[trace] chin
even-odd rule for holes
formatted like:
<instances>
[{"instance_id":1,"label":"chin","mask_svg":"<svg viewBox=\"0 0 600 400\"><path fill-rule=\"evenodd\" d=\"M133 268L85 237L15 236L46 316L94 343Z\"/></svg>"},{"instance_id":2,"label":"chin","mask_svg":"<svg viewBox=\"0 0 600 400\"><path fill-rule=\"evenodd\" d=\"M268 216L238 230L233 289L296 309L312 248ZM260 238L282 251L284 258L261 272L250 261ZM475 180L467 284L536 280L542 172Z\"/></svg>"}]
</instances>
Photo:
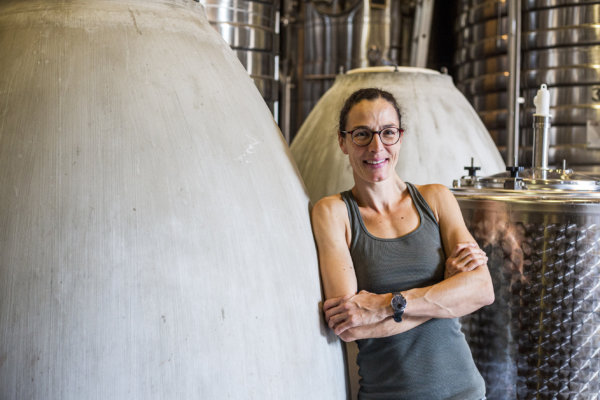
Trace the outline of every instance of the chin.
<instances>
[{"instance_id":1,"label":"chin","mask_svg":"<svg viewBox=\"0 0 600 400\"><path fill-rule=\"evenodd\" d=\"M386 180L390 177L390 174L386 174L384 175L378 174L380 175L370 177L369 181L370 181L374 183L378 183L382 182Z\"/></svg>"},{"instance_id":2,"label":"chin","mask_svg":"<svg viewBox=\"0 0 600 400\"><path fill-rule=\"evenodd\" d=\"M365 182L370 183L380 183L389 179L393 176L393 171L374 171L362 171L357 173L355 169L355 182L357 178L358 179Z\"/></svg>"}]
</instances>

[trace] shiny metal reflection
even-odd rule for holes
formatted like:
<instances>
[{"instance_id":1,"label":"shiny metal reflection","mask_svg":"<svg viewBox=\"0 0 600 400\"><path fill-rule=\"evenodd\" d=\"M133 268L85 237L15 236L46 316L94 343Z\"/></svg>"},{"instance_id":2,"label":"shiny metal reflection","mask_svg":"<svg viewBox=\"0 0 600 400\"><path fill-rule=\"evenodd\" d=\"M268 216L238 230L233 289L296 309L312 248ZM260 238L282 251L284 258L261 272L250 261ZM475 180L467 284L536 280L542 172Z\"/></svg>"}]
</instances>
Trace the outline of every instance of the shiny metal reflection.
<instances>
[{"instance_id":1,"label":"shiny metal reflection","mask_svg":"<svg viewBox=\"0 0 600 400\"><path fill-rule=\"evenodd\" d=\"M594 140L595 132L587 128L600 120L600 2L581 0L529 0L523 2L523 24L521 84L525 104L530 104L540 84L545 83L551 88L553 101L551 113L554 127L561 129L561 142L554 142L551 133L550 164L557 165L562 161L561 157L566 157L569 164L576 165L600 163ZM455 55L457 86L472 103L500 148L506 144L507 104L507 92L509 79L507 49L507 6L503 0L474 1L460 0L459 5L459 16L456 22L458 49ZM531 126L530 109L521 114L521 128L525 135L520 141L525 153L532 146L531 137L526 132ZM567 137L569 128L572 133L572 149L568 149ZM582 129L589 138L582 141ZM531 158L521 160L526 164Z\"/></svg>"},{"instance_id":2,"label":"shiny metal reflection","mask_svg":"<svg viewBox=\"0 0 600 400\"><path fill-rule=\"evenodd\" d=\"M303 45L302 74L300 78L301 93L300 120L304 120L321 97L333 84L336 76L339 72L364 67L401 64L404 55L408 61L410 53L409 44L401 42L403 38L411 36L405 32L412 28L408 23L411 19L404 16L407 1L387 1L380 6L367 0L356 0L342 2L320 1L304 1Z\"/></svg>"},{"instance_id":3,"label":"shiny metal reflection","mask_svg":"<svg viewBox=\"0 0 600 400\"><path fill-rule=\"evenodd\" d=\"M278 47L277 34L277 2L270 0L257 1L253 0L199 0L204 7L209 22L232 48L252 78L266 103L273 112L278 101L277 60Z\"/></svg>"},{"instance_id":4,"label":"shiny metal reflection","mask_svg":"<svg viewBox=\"0 0 600 400\"><path fill-rule=\"evenodd\" d=\"M527 398L560 398L593 399L600 391L600 317L600 198L597 194L563 195L559 193L531 192L517 194L513 191L468 191L454 190L469 229L487 254L496 294L495 303L461 320L479 368L488 385L488 399Z\"/></svg>"}]
</instances>

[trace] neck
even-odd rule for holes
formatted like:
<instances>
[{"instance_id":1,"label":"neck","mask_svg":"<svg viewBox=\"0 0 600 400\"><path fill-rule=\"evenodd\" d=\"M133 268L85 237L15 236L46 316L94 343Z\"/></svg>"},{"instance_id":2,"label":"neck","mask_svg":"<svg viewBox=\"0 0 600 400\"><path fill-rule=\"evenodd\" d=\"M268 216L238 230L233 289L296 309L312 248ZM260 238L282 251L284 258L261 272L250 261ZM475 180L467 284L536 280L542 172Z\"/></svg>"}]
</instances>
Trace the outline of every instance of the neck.
<instances>
[{"instance_id":1,"label":"neck","mask_svg":"<svg viewBox=\"0 0 600 400\"><path fill-rule=\"evenodd\" d=\"M352 190L353 195L361 206L365 206L373 209L377 211L381 211L390 208L390 206L398 203L406 192L408 186L399 176L395 175L382 182L378 182L374 183L370 182L362 182L355 180L355 185Z\"/></svg>"}]
</instances>

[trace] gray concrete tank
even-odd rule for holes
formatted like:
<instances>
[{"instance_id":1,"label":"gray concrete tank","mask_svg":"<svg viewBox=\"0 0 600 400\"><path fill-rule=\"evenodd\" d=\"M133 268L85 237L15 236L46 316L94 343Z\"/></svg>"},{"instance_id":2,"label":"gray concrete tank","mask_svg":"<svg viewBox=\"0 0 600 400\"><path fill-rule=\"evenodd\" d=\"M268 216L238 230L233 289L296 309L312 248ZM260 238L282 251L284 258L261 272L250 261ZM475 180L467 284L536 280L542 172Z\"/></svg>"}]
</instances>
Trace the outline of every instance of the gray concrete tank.
<instances>
[{"instance_id":1,"label":"gray concrete tank","mask_svg":"<svg viewBox=\"0 0 600 400\"><path fill-rule=\"evenodd\" d=\"M324 196L349 189L353 184L352 172L346 156L340 150L336 139L339 113L346 98L355 90L366 87L376 87L389 91L396 97L402 112L402 126L405 130L403 143L396 169L402 179L418 184L431 183L441 183L449 186L455 177L462 174L464 166L469 164L472 156L485 175L505 170L505 166L498 151L483 124L471 106L453 84L450 77L431 70L415 68L376 67L354 70L338 76L334 85L322 97L303 124L291 146L292 153L306 184L312 202Z\"/></svg>"},{"instance_id":2,"label":"gray concrete tank","mask_svg":"<svg viewBox=\"0 0 600 400\"><path fill-rule=\"evenodd\" d=\"M309 201L286 146L260 94L229 47L209 25L199 5L189 0L3 1L0 5L0 350L0 398L5 399L338 399L347 396L341 345L323 325L318 306L321 296L316 253L308 215Z\"/></svg>"}]
</instances>

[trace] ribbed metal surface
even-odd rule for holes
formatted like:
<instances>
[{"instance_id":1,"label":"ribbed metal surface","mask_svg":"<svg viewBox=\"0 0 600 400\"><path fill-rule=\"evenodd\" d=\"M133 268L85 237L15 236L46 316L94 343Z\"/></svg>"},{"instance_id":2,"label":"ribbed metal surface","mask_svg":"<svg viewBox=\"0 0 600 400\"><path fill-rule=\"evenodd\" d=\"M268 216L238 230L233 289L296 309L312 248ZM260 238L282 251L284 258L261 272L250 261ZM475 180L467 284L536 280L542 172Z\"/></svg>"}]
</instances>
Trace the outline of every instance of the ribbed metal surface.
<instances>
[{"instance_id":1,"label":"ribbed metal surface","mask_svg":"<svg viewBox=\"0 0 600 400\"><path fill-rule=\"evenodd\" d=\"M324 93L333 85L336 75L342 70L346 71L351 69L371 66L399 64L403 44L399 42L402 36L402 29L406 29L408 19L402 17L400 1L386 2L381 7L369 0L356 0L344 2L330 2L310 1L305 3L304 44L304 68L302 100L302 120L306 117Z\"/></svg>"},{"instance_id":2,"label":"ribbed metal surface","mask_svg":"<svg viewBox=\"0 0 600 400\"><path fill-rule=\"evenodd\" d=\"M531 128L531 106L537 89L543 83L547 83L551 92L552 104L552 124L565 130L572 129L574 134L572 144L576 151L556 151L551 148L550 163L560 163L559 154L566 155L569 165L599 163L593 148L586 149L588 138L582 140L580 132L588 127L590 122L599 122L600 94L600 1L532 0L523 2L522 27L522 62L521 83L526 111L520 116L521 127L525 132ZM506 2L493 0L483 1L459 1L459 16L456 22L458 48L455 57L457 86L472 103L489 129L494 131L497 144L502 150L506 143L506 118L508 78L507 33L507 15ZM532 144L526 132L521 142L526 150ZM531 162L528 151L522 151L521 163ZM564 140L560 143L550 141L551 147L568 145ZM587 137L595 132L586 132Z\"/></svg>"},{"instance_id":3,"label":"ribbed metal surface","mask_svg":"<svg viewBox=\"0 0 600 400\"><path fill-rule=\"evenodd\" d=\"M358 1L349 9L337 14L325 14L312 2L306 3L305 9L304 72L302 111L303 116L307 115L322 95L333 85L336 75L340 69L346 70L362 66L360 54L362 47L361 43L364 26L364 10L362 2Z\"/></svg>"},{"instance_id":4,"label":"ribbed metal surface","mask_svg":"<svg viewBox=\"0 0 600 400\"><path fill-rule=\"evenodd\" d=\"M540 200L541 193L512 198L505 193L477 196L455 192L468 227L488 256L496 298L494 304L462 319L463 327L477 364L486 381L488 400L521 399L598 399L600 386L600 198L561 199L550 196Z\"/></svg>"},{"instance_id":5,"label":"ribbed metal surface","mask_svg":"<svg viewBox=\"0 0 600 400\"><path fill-rule=\"evenodd\" d=\"M254 81L264 99L273 112L274 105L278 100L278 91L276 57L278 50L276 27L276 14L278 1L273 0L199 0L204 6L209 22L213 26L232 48Z\"/></svg>"}]
</instances>

